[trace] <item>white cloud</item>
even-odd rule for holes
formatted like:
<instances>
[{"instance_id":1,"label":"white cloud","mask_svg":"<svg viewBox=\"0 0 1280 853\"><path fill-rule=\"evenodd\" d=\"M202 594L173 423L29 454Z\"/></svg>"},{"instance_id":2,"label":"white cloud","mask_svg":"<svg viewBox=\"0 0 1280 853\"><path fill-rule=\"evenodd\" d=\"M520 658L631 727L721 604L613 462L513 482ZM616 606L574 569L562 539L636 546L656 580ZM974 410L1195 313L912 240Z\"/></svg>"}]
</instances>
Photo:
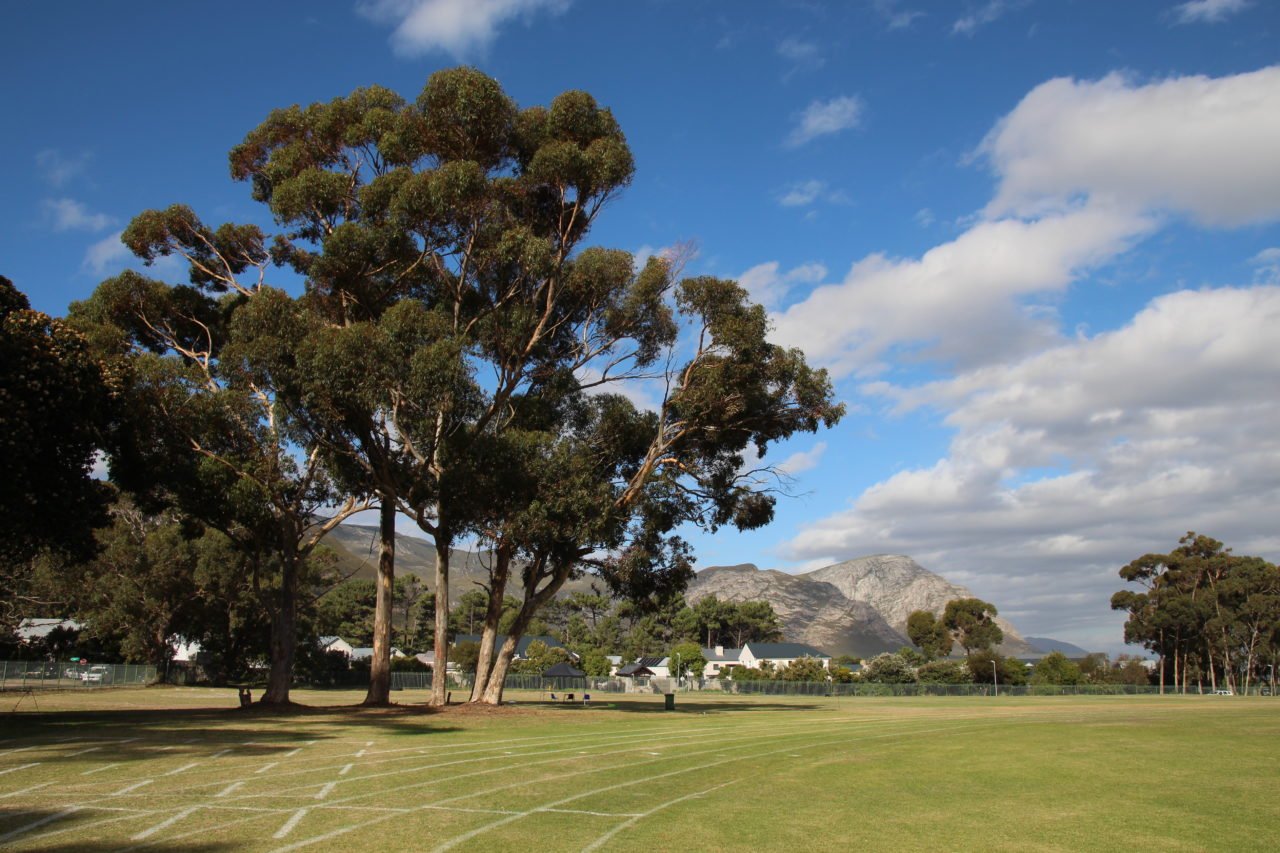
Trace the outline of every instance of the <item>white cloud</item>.
<instances>
[{"instance_id":1,"label":"white cloud","mask_svg":"<svg viewBox=\"0 0 1280 853\"><path fill-rule=\"evenodd\" d=\"M1260 251L1249 261L1254 267L1254 276L1257 283L1280 284L1280 247L1272 247Z\"/></svg>"},{"instance_id":2,"label":"white cloud","mask_svg":"<svg viewBox=\"0 0 1280 853\"><path fill-rule=\"evenodd\" d=\"M777 468L780 473L793 477L803 472L816 468L819 464L827 449L827 443L820 441L807 451L799 451L792 454L778 464Z\"/></svg>"},{"instance_id":3,"label":"white cloud","mask_svg":"<svg viewBox=\"0 0 1280 853\"><path fill-rule=\"evenodd\" d=\"M932 210L928 207L919 209L913 218L917 224L926 228L932 225L935 221L935 217Z\"/></svg>"},{"instance_id":4,"label":"white cloud","mask_svg":"<svg viewBox=\"0 0 1280 853\"><path fill-rule=\"evenodd\" d=\"M1163 209L1186 214L1205 224L1227 226L1280 218L1280 98L1280 65L1253 72L1220 78L1178 77L1138 86L1118 73L1093 82L1058 78L1036 87L987 135L978 152L988 158L1000 181L997 193L986 209L987 215L1033 215L1064 206L1079 196L1136 209Z\"/></svg>"},{"instance_id":5,"label":"white cloud","mask_svg":"<svg viewBox=\"0 0 1280 853\"><path fill-rule=\"evenodd\" d=\"M916 18L925 16L924 12L900 8L898 0L873 0L872 7L875 11L884 21L888 29L892 30L908 28Z\"/></svg>"},{"instance_id":6,"label":"white cloud","mask_svg":"<svg viewBox=\"0 0 1280 853\"><path fill-rule=\"evenodd\" d=\"M1173 10L1178 23L1217 23L1248 8L1251 4L1250 0L1191 0L1179 5Z\"/></svg>"},{"instance_id":7,"label":"white cloud","mask_svg":"<svg viewBox=\"0 0 1280 853\"><path fill-rule=\"evenodd\" d=\"M813 284L819 282L827 276L827 270L825 266L815 263L804 264L782 273L778 262L767 262L755 266L742 273L738 279L739 284L746 289L754 301L770 309L778 307L784 300L793 287L798 284Z\"/></svg>"},{"instance_id":8,"label":"white cloud","mask_svg":"<svg viewBox=\"0 0 1280 853\"><path fill-rule=\"evenodd\" d=\"M798 124L787 137L786 144L790 147L798 147L820 137L856 127L860 120L863 109L862 101L857 96L839 96L825 101L816 99L807 106L801 116Z\"/></svg>"},{"instance_id":9,"label":"white cloud","mask_svg":"<svg viewBox=\"0 0 1280 853\"><path fill-rule=\"evenodd\" d=\"M842 191L833 189L824 181L814 179L790 184L778 197L779 204L785 207L805 207L820 201L833 204L845 204L849 202L848 196Z\"/></svg>"},{"instance_id":10,"label":"white cloud","mask_svg":"<svg viewBox=\"0 0 1280 853\"><path fill-rule=\"evenodd\" d=\"M989 0L953 22L952 33L971 36L980 28L997 20L1019 4L1010 0Z\"/></svg>"},{"instance_id":11,"label":"white cloud","mask_svg":"<svg viewBox=\"0 0 1280 853\"><path fill-rule=\"evenodd\" d=\"M54 231L78 230L99 231L111 226L116 221L111 216L99 213L91 213L84 204L69 198L47 199L41 204L52 222Z\"/></svg>"},{"instance_id":12,"label":"white cloud","mask_svg":"<svg viewBox=\"0 0 1280 853\"><path fill-rule=\"evenodd\" d=\"M102 275L115 268L122 267L133 258L132 252L120 241L123 231L118 231L91 245L88 249L82 263L82 269L97 275Z\"/></svg>"},{"instance_id":13,"label":"white cloud","mask_svg":"<svg viewBox=\"0 0 1280 853\"><path fill-rule=\"evenodd\" d=\"M1190 528L1223 539L1240 553L1260 553L1275 560L1277 543L1267 538L1280 488L1280 399L1276 395L1280 358L1272 330L1280 323L1280 286L1179 292L1156 298L1124 328L1071 342L1019 361L963 372L952 379L910 389L881 385L870 389L906 407L928 405L948 412L947 422L958 431L947 456L930 467L906 470L866 490L850 509L813 523L790 543L788 556L853 555L886 551L905 552L1017 614L1023 629L1117 640L1120 618L1108 610L1109 595L1121 587L1116 569L1143 552L1173 548L1179 535Z\"/></svg>"},{"instance_id":14,"label":"white cloud","mask_svg":"<svg viewBox=\"0 0 1280 853\"><path fill-rule=\"evenodd\" d=\"M65 155L56 149L44 149L37 153L35 158L37 166L41 171L48 182L57 188L63 186L71 180L85 171L92 157L86 152L72 156Z\"/></svg>"},{"instance_id":15,"label":"white cloud","mask_svg":"<svg viewBox=\"0 0 1280 853\"><path fill-rule=\"evenodd\" d=\"M926 356L972 365L1027 352L1058 339L1057 325L1023 303L1029 297L1063 291L1080 272L1107 262L1155 225L1146 217L1092 206L1030 222L1007 220L981 222L954 240L931 249L918 259L894 259L876 253L854 263L842 281L817 288L803 301L774 316L774 338L784 345L801 347L811 359L832 369L838 375L847 375L877 362L891 347L924 347Z\"/></svg>"},{"instance_id":16,"label":"white cloud","mask_svg":"<svg viewBox=\"0 0 1280 853\"><path fill-rule=\"evenodd\" d=\"M792 37L788 37L779 43L776 49L779 56L789 61L798 67L818 68L825 64L825 59L822 55L819 46L815 43Z\"/></svg>"},{"instance_id":17,"label":"white cloud","mask_svg":"<svg viewBox=\"0 0 1280 853\"><path fill-rule=\"evenodd\" d=\"M568 9L571 0L360 0L356 7L360 14L376 22L396 25L391 40L395 54L413 58L439 50L460 58L485 50L494 39L500 26L513 18L522 17L529 20L536 13L544 11L559 15Z\"/></svg>"}]
</instances>

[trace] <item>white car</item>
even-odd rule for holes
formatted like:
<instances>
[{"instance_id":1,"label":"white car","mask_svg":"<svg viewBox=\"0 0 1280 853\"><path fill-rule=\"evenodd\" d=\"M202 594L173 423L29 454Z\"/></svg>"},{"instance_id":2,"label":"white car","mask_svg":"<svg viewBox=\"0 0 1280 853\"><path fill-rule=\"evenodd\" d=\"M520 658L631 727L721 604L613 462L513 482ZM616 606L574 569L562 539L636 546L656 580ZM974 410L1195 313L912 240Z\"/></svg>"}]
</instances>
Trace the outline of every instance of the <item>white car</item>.
<instances>
[{"instance_id":1,"label":"white car","mask_svg":"<svg viewBox=\"0 0 1280 853\"><path fill-rule=\"evenodd\" d=\"M1224 689L1218 689L1214 691L1214 695L1219 695L1232 696L1233 692L1229 689L1222 688Z\"/></svg>"}]
</instances>

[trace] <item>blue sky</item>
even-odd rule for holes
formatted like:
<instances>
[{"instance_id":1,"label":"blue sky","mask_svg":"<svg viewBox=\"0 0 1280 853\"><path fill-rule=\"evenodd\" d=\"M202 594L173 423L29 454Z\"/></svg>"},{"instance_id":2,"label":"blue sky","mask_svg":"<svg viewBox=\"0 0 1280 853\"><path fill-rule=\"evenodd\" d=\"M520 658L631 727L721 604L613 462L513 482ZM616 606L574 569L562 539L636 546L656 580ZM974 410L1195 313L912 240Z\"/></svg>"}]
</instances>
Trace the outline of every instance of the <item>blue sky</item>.
<instances>
[{"instance_id":1,"label":"blue sky","mask_svg":"<svg viewBox=\"0 0 1280 853\"><path fill-rule=\"evenodd\" d=\"M432 71L465 61L495 76L521 105L546 103L563 89L584 88L616 112L639 165L634 185L599 219L593 242L643 253L694 240L699 250L687 270L741 279L774 314L775 338L831 369L851 413L837 429L774 450L796 479L768 530L694 537L701 565L746 562L795 572L869 553L905 553L993 602L1024 632L1119 651L1121 619L1106 606L1120 565L1149 550L1168 551L1189 528L1225 540L1239 552L1280 558L1274 511L1280 497L1280 349L1274 345L1280 299L1280 7L1263 0L1132 0L1128 2L678 2L590 3L585 0L336 0L330 3L28 4L9 16L5 69L0 270L53 315L131 262L115 235L140 210L184 201L210 220L271 222L228 175L226 153L272 109L382 84L413 98Z\"/></svg>"}]
</instances>

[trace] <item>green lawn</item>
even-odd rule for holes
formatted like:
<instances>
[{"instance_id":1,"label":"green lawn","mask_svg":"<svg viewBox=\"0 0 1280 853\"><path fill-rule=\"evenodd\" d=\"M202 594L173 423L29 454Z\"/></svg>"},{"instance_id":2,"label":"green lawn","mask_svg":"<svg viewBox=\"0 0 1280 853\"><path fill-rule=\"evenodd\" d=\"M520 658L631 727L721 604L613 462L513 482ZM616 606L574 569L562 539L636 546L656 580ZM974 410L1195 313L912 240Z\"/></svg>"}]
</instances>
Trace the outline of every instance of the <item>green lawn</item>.
<instances>
[{"instance_id":1,"label":"green lawn","mask_svg":"<svg viewBox=\"0 0 1280 853\"><path fill-rule=\"evenodd\" d=\"M514 850L874 850L1275 850L1280 844L1280 700L1232 697L868 698L680 697L676 713L662 712L660 696L617 699L596 707L541 704L537 695L519 696L516 707L484 712L461 707L432 715L414 706L376 712L340 707L360 700L359 692L298 692L295 699L312 707L290 716L240 712L232 690L154 687L44 694L26 698L0 693L0 850Z\"/></svg>"}]
</instances>

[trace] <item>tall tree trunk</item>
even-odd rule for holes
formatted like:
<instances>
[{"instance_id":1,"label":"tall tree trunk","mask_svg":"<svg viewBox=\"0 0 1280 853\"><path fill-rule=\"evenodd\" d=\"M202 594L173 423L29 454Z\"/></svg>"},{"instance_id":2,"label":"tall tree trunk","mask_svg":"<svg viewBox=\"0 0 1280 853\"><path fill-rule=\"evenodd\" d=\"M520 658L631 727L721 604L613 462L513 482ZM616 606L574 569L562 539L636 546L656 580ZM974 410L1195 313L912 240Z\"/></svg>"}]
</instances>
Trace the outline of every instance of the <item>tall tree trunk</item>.
<instances>
[{"instance_id":1,"label":"tall tree trunk","mask_svg":"<svg viewBox=\"0 0 1280 853\"><path fill-rule=\"evenodd\" d=\"M395 521L396 509L393 501L384 496L380 508L379 548L373 645L369 686L364 704L376 706L389 704L391 681L390 659L392 640L392 619L395 549Z\"/></svg>"},{"instance_id":2,"label":"tall tree trunk","mask_svg":"<svg viewBox=\"0 0 1280 853\"><path fill-rule=\"evenodd\" d=\"M535 615L562 587L567 580L572 570L572 564L567 564L556 568L554 574L543 588L535 592L530 588L525 589L525 599L490 673L489 680L483 700L485 704L501 705L505 679L516 648Z\"/></svg>"},{"instance_id":3,"label":"tall tree trunk","mask_svg":"<svg viewBox=\"0 0 1280 853\"><path fill-rule=\"evenodd\" d=\"M444 706L447 700L448 627L449 619L449 570L451 546L451 538L442 520L438 525L435 540L436 547L435 602L434 662L432 680L432 694L430 703L435 706Z\"/></svg>"},{"instance_id":4,"label":"tall tree trunk","mask_svg":"<svg viewBox=\"0 0 1280 853\"><path fill-rule=\"evenodd\" d=\"M483 699L495 662L494 658L497 634L502 614L505 591L509 576L512 547L504 541L500 543L495 552L494 568L490 578L489 597L480 643L476 673L470 698L470 702L479 702Z\"/></svg>"},{"instance_id":5,"label":"tall tree trunk","mask_svg":"<svg viewBox=\"0 0 1280 853\"><path fill-rule=\"evenodd\" d=\"M298 575L297 556L289 546L290 537L286 536L282 555L281 584L277 605L273 614L269 647L270 653L270 666L266 689L260 701L265 704L282 705L290 703L290 691L296 647L296 617L298 594Z\"/></svg>"}]
</instances>

